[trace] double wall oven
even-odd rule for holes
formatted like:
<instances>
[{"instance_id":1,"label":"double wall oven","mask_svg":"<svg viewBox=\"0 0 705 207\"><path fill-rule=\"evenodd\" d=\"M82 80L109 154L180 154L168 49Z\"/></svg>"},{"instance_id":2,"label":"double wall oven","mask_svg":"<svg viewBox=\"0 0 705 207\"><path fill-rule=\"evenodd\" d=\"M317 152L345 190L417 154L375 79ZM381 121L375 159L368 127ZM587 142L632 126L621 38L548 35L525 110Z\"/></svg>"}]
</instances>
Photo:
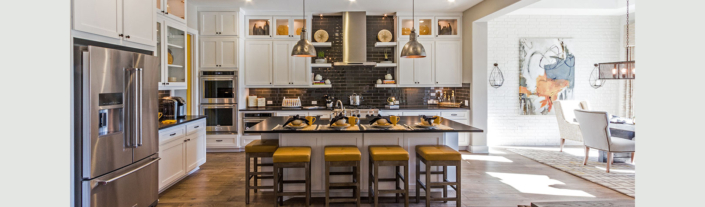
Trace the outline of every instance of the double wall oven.
<instances>
[{"instance_id":1,"label":"double wall oven","mask_svg":"<svg viewBox=\"0 0 705 207\"><path fill-rule=\"evenodd\" d=\"M206 115L206 131L237 131L237 75L235 71L201 71L200 78L200 90L201 102L200 111L202 115Z\"/></svg>"}]
</instances>

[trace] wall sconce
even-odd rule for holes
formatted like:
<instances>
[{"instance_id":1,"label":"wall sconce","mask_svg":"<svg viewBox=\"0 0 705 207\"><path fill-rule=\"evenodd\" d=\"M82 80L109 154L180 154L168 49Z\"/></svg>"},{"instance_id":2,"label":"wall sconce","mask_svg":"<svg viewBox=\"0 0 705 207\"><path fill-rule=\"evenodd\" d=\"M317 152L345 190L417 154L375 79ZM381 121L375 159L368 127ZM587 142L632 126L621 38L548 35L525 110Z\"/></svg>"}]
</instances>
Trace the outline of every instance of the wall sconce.
<instances>
[{"instance_id":1,"label":"wall sconce","mask_svg":"<svg viewBox=\"0 0 705 207\"><path fill-rule=\"evenodd\" d=\"M503 85L504 79L503 74L499 67L497 63L494 63L494 68L491 72L489 76L489 83L492 87L497 88L501 87Z\"/></svg>"}]
</instances>

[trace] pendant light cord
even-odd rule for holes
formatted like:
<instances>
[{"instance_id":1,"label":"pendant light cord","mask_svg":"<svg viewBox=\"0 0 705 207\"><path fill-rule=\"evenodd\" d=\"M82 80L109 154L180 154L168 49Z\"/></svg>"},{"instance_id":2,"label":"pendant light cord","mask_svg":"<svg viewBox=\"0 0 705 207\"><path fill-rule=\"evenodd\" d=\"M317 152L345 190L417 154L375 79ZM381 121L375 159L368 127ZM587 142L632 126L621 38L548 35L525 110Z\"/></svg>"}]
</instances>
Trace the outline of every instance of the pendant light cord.
<instances>
[{"instance_id":1,"label":"pendant light cord","mask_svg":"<svg viewBox=\"0 0 705 207\"><path fill-rule=\"evenodd\" d=\"M303 0L303 12L302 17L304 20L304 24L302 30L305 30L306 25L305 10L305 0Z\"/></svg>"},{"instance_id":2,"label":"pendant light cord","mask_svg":"<svg viewBox=\"0 0 705 207\"><path fill-rule=\"evenodd\" d=\"M415 0L412 0L412 18L413 20L411 21L416 21L415 18Z\"/></svg>"},{"instance_id":3,"label":"pendant light cord","mask_svg":"<svg viewBox=\"0 0 705 207\"><path fill-rule=\"evenodd\" d=\"M627 0L627 5L626 22L626 36L625 40L626 44L625 47L626 55L626 59L628 62L629 58L629 0Z\"/></svg>"}]
</instances>

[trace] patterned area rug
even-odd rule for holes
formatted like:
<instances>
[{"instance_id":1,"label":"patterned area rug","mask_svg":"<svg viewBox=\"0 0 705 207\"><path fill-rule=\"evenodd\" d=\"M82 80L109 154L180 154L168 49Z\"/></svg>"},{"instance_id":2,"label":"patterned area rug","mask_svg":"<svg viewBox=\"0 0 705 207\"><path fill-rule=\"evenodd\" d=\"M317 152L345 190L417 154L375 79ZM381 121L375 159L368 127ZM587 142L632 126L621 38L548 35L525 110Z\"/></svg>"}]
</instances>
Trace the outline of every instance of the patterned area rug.
<instances>
[{"instance_id":1,"label":"patterned area rug","mask_svg":"<svg viewBox=\"0 0 705 207\"><path fill-rule=\"evenodd\" d=\"M606 173L606 163L602 163L590 159L585 167L583 164L584 157L575 156L567 153L550 150L527 149L515 148L505 148L505 149L541 163L582 178L614 190L627 195L631 197L635 197L635 165L624 163L614 163L612 164L610 173Z\"/></svg>"}]
</instances>

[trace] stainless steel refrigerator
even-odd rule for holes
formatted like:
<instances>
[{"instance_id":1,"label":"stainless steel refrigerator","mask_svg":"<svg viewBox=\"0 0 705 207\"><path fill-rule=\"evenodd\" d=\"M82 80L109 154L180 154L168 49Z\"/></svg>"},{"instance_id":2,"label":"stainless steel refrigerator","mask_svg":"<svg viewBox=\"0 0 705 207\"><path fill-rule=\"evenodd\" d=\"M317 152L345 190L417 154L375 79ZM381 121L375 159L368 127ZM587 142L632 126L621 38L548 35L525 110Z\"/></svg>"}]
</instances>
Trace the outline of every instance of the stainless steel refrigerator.
<instances>
[{"instance_id":1,"label":"stainless steel refrigerator","mask_svg":"<svg viewBox=\"0 0 705 207\"><path fill-rule=\"evenodd\" d=\"M92 46L74 46L75 69L74 90L76 141L77 161L76 175L80 189L80 206L103 207L138 207L155 205L158 198L158 108L158 81L159 77L158 58L150 55Z\"/></svg>"}]
</instances>

